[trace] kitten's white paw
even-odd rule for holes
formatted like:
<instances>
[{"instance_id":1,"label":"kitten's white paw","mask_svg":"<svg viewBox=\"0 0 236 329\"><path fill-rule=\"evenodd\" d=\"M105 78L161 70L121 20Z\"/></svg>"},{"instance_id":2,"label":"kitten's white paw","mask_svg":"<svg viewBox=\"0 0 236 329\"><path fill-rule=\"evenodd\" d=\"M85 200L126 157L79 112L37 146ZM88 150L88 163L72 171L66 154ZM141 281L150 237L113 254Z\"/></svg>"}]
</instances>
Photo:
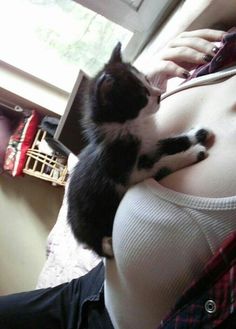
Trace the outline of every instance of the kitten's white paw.
<instances>
[{"instance_id":1,"label":"kitten's white paw","mask_svg":"<svg viewBox=\"0 0 236 329\"><path fill-rule=\"evenodd\" d=\"M196 162L199 162L205 159L208 155L208 153L206 147L200 144L198 144L193 147L194 154L195 152Z\"/></svg>"},{"instance_id":2,"label":"kitten's white paw","mask_svg":"<svg viewBox=\"0 0 236 329\"><path fill-rule=\"evenodd\" d=\"M195 127L189 131L188 136L190 139L192 143L192 144L196 144L200 143L201 144L205 144L208 140L214 136L213 132L211 129L204 127Z\"/></svg>"}]
</instances>

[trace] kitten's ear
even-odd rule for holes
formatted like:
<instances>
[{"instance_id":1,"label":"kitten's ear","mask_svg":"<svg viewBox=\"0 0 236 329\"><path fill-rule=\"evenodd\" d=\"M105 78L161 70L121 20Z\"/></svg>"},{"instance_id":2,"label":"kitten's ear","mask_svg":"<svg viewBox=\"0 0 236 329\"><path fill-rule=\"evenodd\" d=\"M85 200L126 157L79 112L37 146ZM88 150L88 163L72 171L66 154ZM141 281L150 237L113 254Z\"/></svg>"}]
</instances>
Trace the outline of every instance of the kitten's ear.
<instances>
[{"instance_id":1,"label":"kitten's ear","mask_svg":"<svg viewBox=\"0 0 236 329\"><path fill-rule=\"evenodd\" d=\"M109 62L109 64L117 63L118 62L122 62L121 49L121 44L119 41L118 43L114 49L111 55Z\"/></svg>"}]
</instances>

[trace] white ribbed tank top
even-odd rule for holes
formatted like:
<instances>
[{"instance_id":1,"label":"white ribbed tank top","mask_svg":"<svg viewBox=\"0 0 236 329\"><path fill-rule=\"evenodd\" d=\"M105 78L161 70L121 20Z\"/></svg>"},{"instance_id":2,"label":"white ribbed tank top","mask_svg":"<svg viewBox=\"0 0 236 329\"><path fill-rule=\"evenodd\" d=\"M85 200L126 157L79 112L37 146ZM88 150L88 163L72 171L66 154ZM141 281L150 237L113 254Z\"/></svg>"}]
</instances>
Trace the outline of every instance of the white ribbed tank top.
<instances>
[{"instance_id":1,"label":"white ribbed tank top","mask_svg":"<svg viewBox=\"0 0 236 329\"><path fill-rule=\"evenodd\" d=\"M170 190L162 186L152 179L150 179L131 188L124 197L118 209L115 219L113 231L113 244L115 259L105 261L106 268L105 291L105 303L115 329L151 329L156 327L169 311L193 279L197 279L204 266L227 236L236 229L236 196L223 198L205 198L187 195Z\"/></svg>"}]
</instances>

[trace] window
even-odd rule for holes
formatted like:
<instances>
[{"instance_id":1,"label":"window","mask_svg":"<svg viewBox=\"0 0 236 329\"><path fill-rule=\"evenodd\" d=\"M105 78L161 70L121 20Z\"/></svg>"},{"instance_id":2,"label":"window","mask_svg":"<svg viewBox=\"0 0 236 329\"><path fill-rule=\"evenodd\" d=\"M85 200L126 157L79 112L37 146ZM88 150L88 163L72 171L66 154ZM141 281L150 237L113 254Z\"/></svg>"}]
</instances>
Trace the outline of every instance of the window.
<instances>
[{"instance_id":1,"label":"window","mask_svg":"<svg viewBox=\"0 0 236 329\"><path fill-rule=\"evenodd\" d=\"M71 91L78 75L79 70L82 69L91 76L100 68L110 55L112 49L119 40L122 40L123 48L127 45L133 33L96 13L70 0L9 0L0 2L0 37L1 43L0 60L5 62L36 77L62 89L69 92Z\"/></svg>"},{"instance_id":2,"label":"window","mask_svg":"<svg viewBox=\"0 0 236 329\"><path fill-rule=\"evenodd\" d=\"M57 0L8 0L0 2L0 64L7 63L12 70L18 69L66 92L70 93L77 78L80 69L84 70L88 75L93 75L108 59L112 50L118 41L122 41L122 47L126 60L133 60L143 47L156 26L179 0Z\"/></svg>"},{"instance_id":3,"label":"window","mask_svg":"<svg viewBox=\"0 0 236 329\"><path fill-rule=\"evenodd\" d=\"M73 0L79 3L102 15L112 21L133 32L132 38L125 49L125 55L128 60L133 60L143 48L156 29L160 26L170 13L182 0L98 0Z\"/></svg>"}]
</instances>

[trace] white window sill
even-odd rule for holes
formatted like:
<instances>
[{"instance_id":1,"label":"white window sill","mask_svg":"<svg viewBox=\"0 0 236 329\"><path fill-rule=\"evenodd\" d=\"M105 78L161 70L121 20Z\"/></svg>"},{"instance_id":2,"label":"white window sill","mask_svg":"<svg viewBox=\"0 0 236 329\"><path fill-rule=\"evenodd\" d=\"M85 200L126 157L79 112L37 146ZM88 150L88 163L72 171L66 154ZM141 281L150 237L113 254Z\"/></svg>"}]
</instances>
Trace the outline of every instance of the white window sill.
<instances>
[{"instance_id":1,"label":"white window sill","mask_svg":"<svg viewBox=\"0 0 236 329\"><path fill-rule=\"evenodd\" d=\"M50 114L55 114L60 116L64 113L68 100L70 94L67 92L49 84L18 69L4 62L0 61L0 97L4 102L4 98L7 102L24 107L31 109L37 109Z\"/></svg>"}]
</instances>

